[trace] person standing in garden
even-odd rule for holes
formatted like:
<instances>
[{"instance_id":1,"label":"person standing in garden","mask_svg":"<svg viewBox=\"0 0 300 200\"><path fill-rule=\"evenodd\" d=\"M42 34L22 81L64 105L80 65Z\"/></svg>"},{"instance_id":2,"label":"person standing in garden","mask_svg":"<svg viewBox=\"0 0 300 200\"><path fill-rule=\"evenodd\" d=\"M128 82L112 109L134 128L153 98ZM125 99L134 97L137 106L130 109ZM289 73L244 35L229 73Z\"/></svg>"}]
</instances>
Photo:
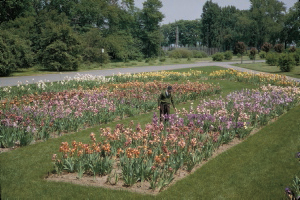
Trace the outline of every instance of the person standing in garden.
<instances>
[{"instance_id":1,"label":"person standing in garden","mask_svg":"<svg viewBox=\"0 0 300 200\"><path fill-rule=\"evenodd\" d=\"M167 117L170 113L170 107L171 103L172 105L176 112L176 110L173 99L172 94L172 86L168 86L167 89L160 94L158 100L158 108L160 111L160 122L165 121L165 122L168 121L168 117ZM166 119L165 117L166 115Z\"/></svg>"}]
</instances>

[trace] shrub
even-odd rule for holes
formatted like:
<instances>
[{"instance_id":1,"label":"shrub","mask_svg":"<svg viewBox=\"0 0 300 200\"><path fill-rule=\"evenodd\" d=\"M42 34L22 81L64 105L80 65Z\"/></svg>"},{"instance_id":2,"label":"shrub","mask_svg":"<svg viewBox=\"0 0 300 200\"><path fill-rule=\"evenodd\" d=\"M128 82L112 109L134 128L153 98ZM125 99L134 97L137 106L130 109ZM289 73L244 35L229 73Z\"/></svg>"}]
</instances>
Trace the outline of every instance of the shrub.
<instances>
[{"instance_id":1,"label":"shrub","mask_svg":"<svg viewBox=\"0 0 300 200\"><path fill-rule=\"evenodd\" d=\"M109 63L110 60L108 55L105 51L103 54L102 49L93 47L88 47L86 48L85 48L82 55L83 57L83 61L88 62L94 62L105 63L105 64Z\"/></svg>"},{"instance_id":2,"label":"shrub","mask_svg":"<svg viewBox=\"0 0 300 200\"><path fill-rule=\"evenodd\" d=\"M178 48L176 49L175 49L169 52L169 57L172 58L178 59L179 58L186 58L193 57L193 55L192 51L186 49Z\"/></svg>"},{"instance_id":3,"label":"shrub","mask_svg":"<svg viewBox=\"0 0 300 200\"><path fill-rule=\"evenodd\" d=\"M227 60L232 60L233 55L231 51L226 51L224 54L224 59Z\"/></svg>"},{"instance_id":4,"label":"shrub","mask_svg":"<svg viewBox=\"0 0 300 200\"><path fill-rule=\"evenodd\" d=\"M274 46L274 50L278 53L282 53L284 50L284 45L282 44L277 44Z\"/></svg>"},{"instance_id":5,"label":"shrub","mask_svg":"<svg viewBox=\"0 0 300 200\"><path fill-rule=\"evenodd\" d=\"M292 53L293 56L297 66L298 65L300 64L300 50L296 50L296 51L293 52L295 53Z\"/></svg>"},{"instance_id":6,"label":"shrub","mask_svg":"<svg viewBox=\"0 0 300 200\"><path fill-rule=\"evenodd\" d=\"M267 53L272 49L272 44L266 42L262 45L261 49Z\"/></svg>"},{"instance_id":7,"label":"shrub","mask_svg":"<svg viewBox=\"0 0 300 200\"><path fill-rule=\"evenodd\" d=\"M255 60L257 52L257 49L253 47L253 49L252 47L249 53L249 57L251 60Z\"/></svg>"},{"instance_id":8,"label":"shrub","mask_svg":"<svg viewBox=\"0 0 300 200\"><path fill-rule=\"evenodd\" d=\"M266 57L266 52L265 51L261 51L259 54L259 56L261 59L265 59Z\"/></svg>"},{"instance_id":9,"label":"shrub","mask_svg":"<svg viewBox=\"0 0 300 200\"><path fill-rule=\"evenodd\" d=\"M291 54L287 53L283 54L279 57L278 61L278 65L281 71L284 72L288 72L292 71L296 64L296 63L293 56Z\"/></svg>"},{"instance_id":10,"label":"shrub","mask_svg":"<svg viewBox=\"0 0 300 200\"><path fill-rule=\"evenodd\" d=\"M225 58L224 57L223 53L217 52L219 53L215 53L212 57L214 62L215 61L221 61Z\"/></svg>"},{"instance_id":11,"label":"shrub","mask_svg":"<svg viewBox=\"0 0 300 200\"><path fill-rule=\"evenodd\" d=\"M166 58L164 57L162 57L158 60L161 62L165 62L166 60Z\"/></svg>"},{"instance_id":12,"label":"shrub","mask_svg":"<svg viewBox=\"0 0 300 200\"><path fill-rule=\"evenodd\" d=\"M267 53L266 59L266 63L269 65L273 66L277 65L278 59L278 54L276 53L269 53L268 55Z\"/></svg>"},{"instance_id":13,"label":"shrub","mask_svg":"<svg viewBox=\"0 0 300 200\"><path fill-rule=\"evenodd\" d=\"M193 58L205 58L209 56L203 51L193 50L192 50Z\"/></svg>"},{"instance_id":14,"label":"shrub","mask_svg":"<svg viewBox=\"0 0 300 200\"><path fill-rule=\"evenodd\" d=\"M0 34L0 76L9 76L11 72L17 69L18 68L27 68L32 66L34 58L34 55L30 47L30 42L10 33L10 32L6 31L2 31Z\"/></svg>"},{"instance_id":15,"label":"shrub","mask_svg":"<svg viewBox=\"0 0 300 200\"><path fill-rule=\"evenodd\" d=\"M46 49L42 51L42 55L39 56L42 58L42 62L45 68L49 70L62 71L70 71L77 70L79 65L80 58L78 54L74 53L67 45L67 44L59 40L56 41L52 43L53 44L48 45ZM73 48L74 52L75 48Z\"/></svg>"}]
</instances>

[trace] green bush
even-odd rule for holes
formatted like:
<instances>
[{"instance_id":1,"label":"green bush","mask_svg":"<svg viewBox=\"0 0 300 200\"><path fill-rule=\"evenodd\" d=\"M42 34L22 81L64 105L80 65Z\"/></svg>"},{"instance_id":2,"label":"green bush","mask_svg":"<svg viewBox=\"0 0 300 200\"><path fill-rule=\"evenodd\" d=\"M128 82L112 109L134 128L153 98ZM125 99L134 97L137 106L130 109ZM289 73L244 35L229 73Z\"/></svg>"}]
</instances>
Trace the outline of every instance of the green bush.
<instances>
[{"instance_id":1,"label":"green bush","mask_svg":"<svg viewBox=\"0 0 300 200\"><path fill-rule=\"evenodd\" d=\"M231 51L227 51L222 55L224 55L224 59L227 60L232 60L233 54Z\"/></svg>"},{"instance_id":2,"label":"green bush","mask_svg":"<svg viewBox=\"0 0 300 200\"><path fill-rule=\"evenodd\" d=\"M77 70L79 65L80 61L79 55L71 51L67 45L67 44L59 40L58 40L47 46L45 50L41 51L42 53L43 54L39 56L42 58L42 62L45 68L46 69L56 71L72 71ZM75 47L73 50L74 51Z\"/></svg>"},{"instance_id":3,"label":"green bush","mask_svg":"<svg viewBox=\"0 0 300 200\"><path fill-rule=\"evenodd\" d=\"M296 65L300 65L300 49L297 50L293 52L295 53L292 53L293 56L296 63Z\"/></svg>"},{"instance_id":4,"label":"green bush","mask_svg":"<svg viewBox=\"0 0 300 200\"><path fill-rule=\"evenodd\" d=\"M103 54L102 49L93 47L88 47L83 50L83 54L82 55L83 61L88 62L95 62L107 64L110 60L108 55L105 51Z\"/></svg>"},{"instance_id":5,"label":"green bush","mask_svg":"<svg viewBox=\"0 0 300 200\"><path fill-rule=\"evenodd\" d=\"M292 71L296 64L296 63L293 56L291 54L287 53L283 54L279 57L278 61L278 65L281 71L284 72L288 72Z\"/></svg>"},{"instance_id":6,"label":"green bush","mask_svg":"<svg viewBox=\"0 0 300 200\"><path fill-rule=\"evenodd\" d=\"M193 57L193 55L192 51L186 49L178 48L176 49L175 49L169 52L169 57L172 58L178 59L179 58L189 58Z\"/></svg>"},{"instance_id":7,"label":"green bush","mask_svg":"<svg viewBox=\"0 0 300 200\"><path fill-rule=\"evenodd\" d=\"M266 57L266 62L267 64L272 66L276 66L278 61L278 54L276 53L268 53Z\"/></svg>"},{"instance_id":8,"label":"green bush","mask_svg":"<svg viewBox=\"0 0 300 200\"><path fill-rule=\"evenodd\" d=\"M165 62L166 60L166 58L164 57L162 57L158 60L161 62Z\"/></svg>"},{"instance_id":9,"label":"green bush","mask_svg":"<svg viewBox=\"0 0 300 200\"><path fill-rule=\"evenodd\" d=\"M261 51L259 54L259 56L261 59L265 59L267 54L266 53L265 51Z\"/></svg>"},{"instance_id":10,"label":"green bush","mask_svg":"<svg viewBox=\"0 0 300 200\"><path fill-rule=\"evenodd\" d=\"M195 50L192 50L192 57L195 58L205 58L209 56L205 53L207 52Z\"/></svg>"},{"instance_id":11,"label":"green bush","mask_svg":"<svg viewBox=\"0 0 300 200\"><path fill-rule=\"evenodd\" d=\"M221 61L225 58L224 57L223 53L217 52L219 53L215 53L212 57L214 62L215 61Z\"/></svg>"},{"instance_id":12,"label":"green bush","mask_svg":"<svg viewBox=\"0 0 300 200\"><path fill-rule=\"evenodd\" d=\"M0 34L0 76L8 76L10 75L12 71L16 70L18 68L27 68L32 66L33 65L34 55L30 47L30 42L27 40L22 39L18 36L14 35L7 31L2 31Z\"/></svg>"}]
</instances>

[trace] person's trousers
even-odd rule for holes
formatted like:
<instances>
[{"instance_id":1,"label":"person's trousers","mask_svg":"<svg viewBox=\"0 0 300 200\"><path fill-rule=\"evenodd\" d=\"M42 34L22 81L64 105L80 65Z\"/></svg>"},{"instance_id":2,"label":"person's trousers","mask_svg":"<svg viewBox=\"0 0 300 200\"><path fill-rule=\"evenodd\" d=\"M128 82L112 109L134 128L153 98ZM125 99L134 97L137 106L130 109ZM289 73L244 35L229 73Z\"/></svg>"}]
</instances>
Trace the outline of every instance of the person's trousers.
<instances>
[{"instance_id":1,"label":"person's trousers","mask_svg":"<svg viewBox=\"0 0 300 200\"><path fill-rule=\"evenodd\" d=\"M166 115L168 116L170 113L170 104L165 104L161 103L160 106L160 122L166 121L164 122L168 121L168 117L165 118L165 114Z\"/></svg>"}]
</instances>

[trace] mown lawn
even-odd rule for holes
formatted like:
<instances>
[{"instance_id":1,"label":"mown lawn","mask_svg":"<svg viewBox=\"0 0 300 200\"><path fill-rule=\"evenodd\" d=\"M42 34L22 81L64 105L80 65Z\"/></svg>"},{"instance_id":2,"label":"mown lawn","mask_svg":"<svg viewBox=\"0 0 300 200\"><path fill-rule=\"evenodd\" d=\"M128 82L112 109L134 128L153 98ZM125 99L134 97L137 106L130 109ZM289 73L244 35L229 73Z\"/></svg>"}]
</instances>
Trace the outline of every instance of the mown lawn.
<instances>
[{"instance_id":1,"label":"mown lawn","mask_svg":"<svg viewBox=\"0 0 300 200\"><path fill-rule=\"evenodd\" d=\"M178 182L166 190L156 196L144 195L123 191L117 191L100 188L75 185L68 183L63 183L49 182L43 179L48 173L53 171L51 157L53 153L57 153L61 142L74 140L78 141L89 142L89 133L94 132L98 135L100 127L115 127L115 125L120 123L127 124L132 120L136 123L140 123L142 126L151 121L153 112L98 126L72 134L65 135L61 137L21 148L5 153L0 154L0 184L2 199L284 199L284 187L291 185L293 176L299 172L298 162L294 154L300 150L299 126L300 122L299 114L300 107L297 107L284 115L274 122L264 128L253 136L251 136L242 143L221 154L207 163L193 174ZM256 88L256 86L248 84L227 81L209 80L203 80L206 82L219 83L222 88L222 97L230 92L244 88ZM198 69L208 72L214 70L221 69L218 67L202 67ZM190 103L177 105L177 108L188 108ZM210 98L216 98L219 96L214 96ZM196 99L195 104L200 101Z\"/></svg>"},{"instance_id":2,"label":"mown lawn","mask_svg":"<svg viewBox=\"0 0 300 200\"><path fill-rule=\"evenodd\" d=\"M244 68L258 71L271 73L276 74L284 75L296 78L300 78L300 66L296 66L291 72L281 72L278 66L271 66L265 63L251 63L247 64L234 64L234 66L236 66Z\"/></svg>"}]
</instances>

